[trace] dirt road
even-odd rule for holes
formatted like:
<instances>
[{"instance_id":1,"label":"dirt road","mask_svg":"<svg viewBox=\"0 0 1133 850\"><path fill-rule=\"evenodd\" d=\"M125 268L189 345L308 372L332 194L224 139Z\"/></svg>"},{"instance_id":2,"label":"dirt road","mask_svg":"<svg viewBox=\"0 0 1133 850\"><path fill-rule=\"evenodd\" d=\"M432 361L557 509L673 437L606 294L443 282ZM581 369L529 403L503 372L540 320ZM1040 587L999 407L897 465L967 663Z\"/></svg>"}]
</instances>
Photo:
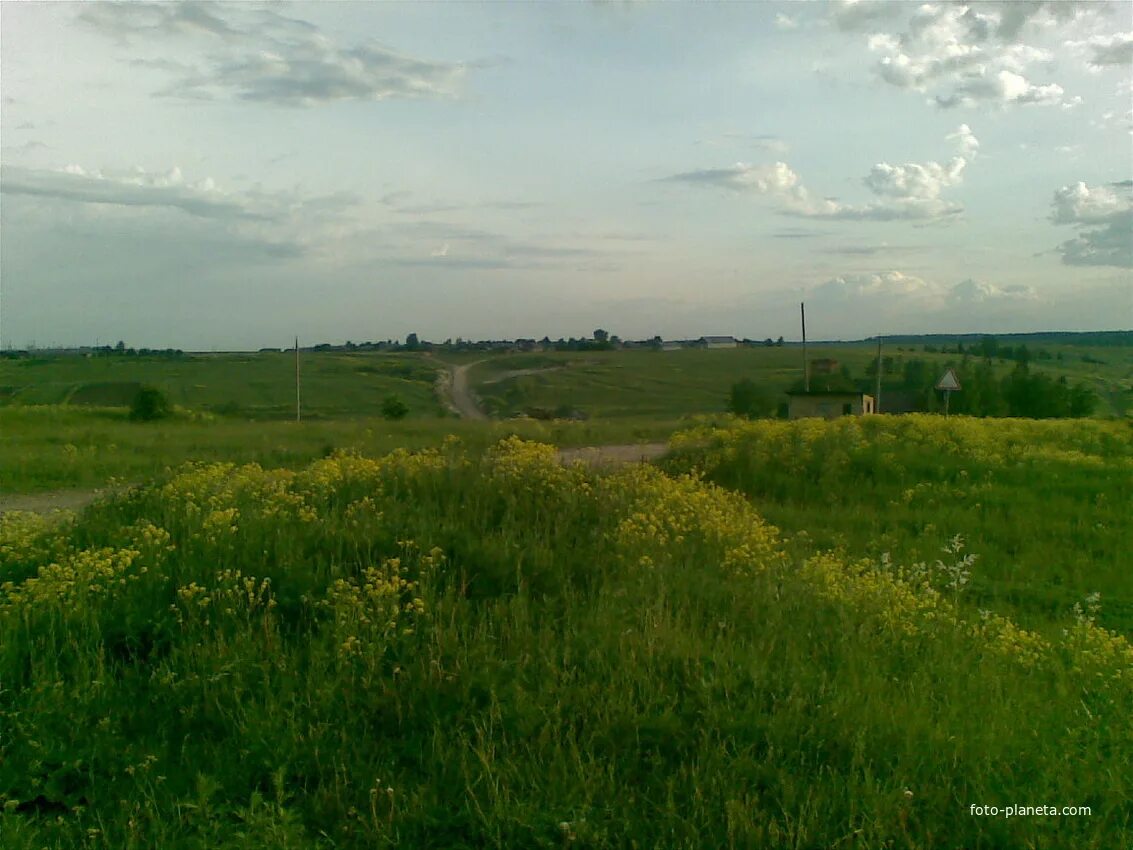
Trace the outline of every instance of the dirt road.
<instances>
[{"instance_id":1,"label":"dirt road","mask_svg":"<svg viewBox=\"0 0 1133 850\"><path fill-rule=\"evenodd\" d=\"M490 419L478 405L474 396L471 391L468 380L468 372L471 367L482 361L451 367L452 378L450 388L452 405L462 418L483 421Z\"/></svg>"},{"instance_id":2,"label":"dirt road","mask_svg":"<svg viewBox=\"0 0 1133 850\"><path fill-rule=\"evenodd\" d=\"M648 443L644 444L592 446L564 449L559 449L559 458L562 463L581 461L592 467L600 467L631 463L652 461L663 455L667 449L667 443Z\"/></svg>"},{"instance_id":3,"label":"dirt road","mask_svg":"<svg viewBox=\"0 0 1133 850\"><path fill-rule=\"evenodd\" d=\"M7 512L24 511L45 514L58 510L78 512L97 499L111 492L106 489L82 490L58 490L27 494L0 494L0 516ZM665 443L645 443L637 444L578 447L558 450L559 459L564 464L580 461L591 467L598 468L614 466L626 463L649 462L663 455L667 447Z\"/></svg>"},{"instance_id":4,"label":"dirt road","mask_svg":"<svg viewBox=\"0 0 1133 850\"><path fill-rule=\"evenodd\" d=\"M79 511L108 491L100 489L96 490L58 490L27 494L0 494L0 515L9 512L21 511L45 514L58 510Z\"/></svg>"}]
</instances>

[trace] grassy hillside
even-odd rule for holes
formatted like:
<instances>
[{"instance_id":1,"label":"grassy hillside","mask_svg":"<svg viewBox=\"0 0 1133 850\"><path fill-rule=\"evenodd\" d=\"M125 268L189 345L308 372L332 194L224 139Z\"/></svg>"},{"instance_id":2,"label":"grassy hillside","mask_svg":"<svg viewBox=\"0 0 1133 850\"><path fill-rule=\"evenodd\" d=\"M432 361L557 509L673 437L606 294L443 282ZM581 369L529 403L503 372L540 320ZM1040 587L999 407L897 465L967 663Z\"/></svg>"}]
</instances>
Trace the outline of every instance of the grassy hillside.
<instances>
[{"instance_id":1,"label":"grassy hillside","mask_svg":"<svg viewBox=\"0 0 1133 850\"><path fill-rule=\"evenodd\" d=\"M132 483L159 475L168 467L192 460L256 463L272 467L296 468L341 449L379 455L397 448L437 447L449 433L461 436L469 446L483 448L512 433L565 447L663 441L680 425L676 420L635 417L604 421L543 423L534 421L474 422L427 415L393 422L377 417L351 417L340 420L308 419L302 421L249 421L235 417L187 416L147 423L128 422L125 409L48 405L0 407L0 495L58 489L102 487L115 479Z\"/></svg>"},{"instance_id":2,"label":"grassy hillside","mask_svg":"<svg viewBox=\"0 0 1133 850\"><path fill-rule=\"evenodd\" d=\"M161 389L175 405L243 418L292 419L295 411L295 356L285 353L248 354L189 355L179 360L142 357L84 357L70 356L0 360L0 404L63 404L109 406L130 404L130 390L148 383ZM438 365L423 357L374 354L303 353L300 358L304 415L316 418L343 418L379 415L382 400L389 394L399 395L416 415L437 415L442 412L434 391Z\"/></svg>"},{"instance_id":3,"label":"grassy hillside","mask_svg":"<svg viewBox=\"0 0 1133 850\"><path fill-rule=\"evenodd\" d=\"M776 393L782 393L801 378L803 360L801 346L712 350L573 352L497 355L471 368L471 378L476 392L497 415L510 415L530 409L575 410L594 418L615 418L630 414L668 416L725 411L730 385L746 377ZM1090 348L1052 344L1043 346L1051 358L1032 361L1031 368L1057 376L1066 375L1071 382L1085 381L1099 394L1098 416L1120 416L1133 407L1133 348ZM876 348L866 344L847 344L809 346L808 359L832 358L847 368L855 379L862 379L876 356ZM883 353L900 360L923 359L940 371L959 362L959 355L924 351L922 346L888 346ZM1011 361L994 361L996 373L1006 375L1016 365Z\"/></svg>"},{"instance_id":4,"label":"grassy hillside","mask_svg":"<svg viewBox=\"0 0 1133 850\"><path fill-rule=\"evenodd\" d=\"M0 828L6 848L726 847L1074 848L1108 850L1133 843L1129 798L1133 797L1133 647L1095 623L1090 603L1043 637L996 613L971 611L938 576L861 562L862 552L827 553L783 537L745 498L695 479L634 466L606 476L557 465L552 449L511 440L482 456L452 443L418 455L334 456L296 472L201 464L92 510L69 527L46 527L30 518L7 517L0 526ZM1128 434L1035 440L1054 459L1031 467L1027 486L1048 493L1070 466L1106 452L1129 457ZM1089 806L1089 815L973 817L972 805ZM953 448L955 464L976 464L954 421L929 430ZM979 423L982 453L1007 452L998 423ZM1077 541L1049 541L1052 560Z\"/></svg>"},{"instance_id":5,"label":"grassy hillside","mask_svg":"<svg viewBox=\"0 0 1133 850\"><path fill-rule=\"evenodd\" d=\"M711 481L747 495L763 514L803 546L837 550L875 563L925 564L931 574L937 561L951 563L969 555L976 557L958 594L970 608L1010 613L1016 620L1039 629L1056 622L1089 595L1100 592L1103 608L1100 623L1133 636L1133 581L1129 574L1129 552L1133 550L1133 525L1128 512L1133 500L1133 422L990 420L912 415L900 417L848 417L830 422L818 420L708 423L675 436L668 470L682 473L696 471Z\"/></svg>"}]
</instances>

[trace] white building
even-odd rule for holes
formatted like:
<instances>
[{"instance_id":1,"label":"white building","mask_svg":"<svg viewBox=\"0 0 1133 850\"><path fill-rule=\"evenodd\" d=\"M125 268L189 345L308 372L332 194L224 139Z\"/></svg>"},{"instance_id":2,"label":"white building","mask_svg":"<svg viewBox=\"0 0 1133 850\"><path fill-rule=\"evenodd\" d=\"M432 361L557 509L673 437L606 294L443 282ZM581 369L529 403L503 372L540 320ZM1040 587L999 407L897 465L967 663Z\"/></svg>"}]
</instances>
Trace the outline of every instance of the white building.
<instances>
[{"instance_id":1,"label":"white building","mask_svg":"<svg viewBox=\"0 0 1133 850\"><path fill-rule=\"evenodd\" d=\"M697 341L704 347L709 349L732 348L737 347L738 343L736 339L732 336L704 336Z\"/></svg>"}]
</instances>

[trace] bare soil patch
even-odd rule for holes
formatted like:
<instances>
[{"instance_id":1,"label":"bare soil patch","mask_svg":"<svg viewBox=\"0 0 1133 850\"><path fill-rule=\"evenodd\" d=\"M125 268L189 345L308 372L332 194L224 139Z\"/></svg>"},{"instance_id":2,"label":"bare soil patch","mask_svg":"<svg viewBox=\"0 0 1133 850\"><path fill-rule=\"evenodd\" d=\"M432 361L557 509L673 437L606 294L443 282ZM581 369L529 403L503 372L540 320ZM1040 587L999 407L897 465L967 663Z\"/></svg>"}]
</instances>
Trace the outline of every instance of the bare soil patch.
<instances>
[{"instance_id":1,"label":"bare soil patch","mask_svg":"<svg viewBox=\"0 0 1133 850\"><path fill-rule=\"evenodd\" d=\"M639 444L597 446L563 449L559 451L560 462L567 463L581 461L591 467L609 466L630 463L651 461L663 455L668 448L666 443L645 443Z\"/></svg>"},{"instance_id":2,"label":"bare soil patch","mask_svg":"<svg viewBox=\"0 0 1133 850\"><path fill-rule=\"evenodd\" d=\"M87 490L58 490L27 494L0 494L0 514L19 511L47 514L58 510L79 511L107 492L101 489Z\"/></svg>"}]
</instances>

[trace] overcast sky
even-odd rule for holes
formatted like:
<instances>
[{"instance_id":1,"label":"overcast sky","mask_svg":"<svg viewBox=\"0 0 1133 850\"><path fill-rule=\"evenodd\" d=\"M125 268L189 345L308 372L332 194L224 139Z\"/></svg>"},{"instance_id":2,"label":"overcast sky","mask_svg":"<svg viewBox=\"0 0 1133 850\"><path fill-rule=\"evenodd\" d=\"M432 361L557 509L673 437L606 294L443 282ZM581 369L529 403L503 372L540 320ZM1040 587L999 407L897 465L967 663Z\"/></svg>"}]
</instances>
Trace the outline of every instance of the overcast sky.
<instances>
[{"instance_id":1,"label":"overcast sky","mask_svg":"<svg viewBox=\"0 0 1133 850\"><path fill-rule=\"evenodd\" d=\"M283 346L296 334L309 343L405 338L587 336L598 326L628 338L715 335L798 338L797 302L808 301L808 333L817 338L856 338L881 333L1123 329L1133 327L1133 8L1131 3L411 3L4 3L0 5L1 155L0 333L4 346L111 343L196 349Z\"/></svg>"}]
</instances>

